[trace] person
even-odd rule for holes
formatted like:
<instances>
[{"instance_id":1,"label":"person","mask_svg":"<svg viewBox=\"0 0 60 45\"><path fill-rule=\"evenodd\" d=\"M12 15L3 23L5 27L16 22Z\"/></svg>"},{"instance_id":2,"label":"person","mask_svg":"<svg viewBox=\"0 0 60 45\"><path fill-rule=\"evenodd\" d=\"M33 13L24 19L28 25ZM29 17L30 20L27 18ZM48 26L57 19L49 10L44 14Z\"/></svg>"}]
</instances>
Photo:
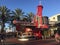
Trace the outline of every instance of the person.
<instances>
[{"instance_id":1,"label":"person","mask_svg":"<svg viewBox=\"0 0 60 45\"><path fill-rule=\"evenodd\" d=\"M60 39L60 35L57 33L56 32L55 37L56 42L60 43L58 42L60 42L59 37Z\"/></svg>"}]
</instances>

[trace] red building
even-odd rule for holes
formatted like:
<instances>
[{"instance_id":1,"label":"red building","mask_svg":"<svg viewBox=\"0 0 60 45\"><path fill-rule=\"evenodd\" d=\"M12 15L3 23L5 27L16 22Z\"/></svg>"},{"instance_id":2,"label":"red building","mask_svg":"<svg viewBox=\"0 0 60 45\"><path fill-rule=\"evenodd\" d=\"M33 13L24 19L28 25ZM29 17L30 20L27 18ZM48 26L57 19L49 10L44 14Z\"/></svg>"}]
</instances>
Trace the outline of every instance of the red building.
<instances>
[{"instance_id":1,"label":"red building","mask_svg":"<svg viewBox=\"0 0 60 45\"><path fill-rule=\"evenodd\" d=\"M19 24L23 25L24 27L25 25L24 31L26 27L26 30L28 28L32 29L33 32L36 36L41 38L42 36L42 32L40 32L44 29L48 29L48 24L46 23L47 21L48 20L45 16L43 19L42 13L43 7L40 3L37 7L37 13L34 18L33 23L27 22L25 22L17 21L17 23L14 19L13 23L15 21L16 23L16 30L20 30L21 29ZM46 22L45 21L46 19Z\"/></svg>"},{"instance_id":2,"label":"red building","mask_svg":"<svg viewBox=\"0 0 60 45\"><path fill-rule=\"evenodd\" d=\"M37 13L34 18L34 22L36 27L39 28L48 28L48 25L47 24L43 24L43 23L45 20L43 18L42 13L43 7L40 3L37 7Z\"/></svg>"}]
</instances>

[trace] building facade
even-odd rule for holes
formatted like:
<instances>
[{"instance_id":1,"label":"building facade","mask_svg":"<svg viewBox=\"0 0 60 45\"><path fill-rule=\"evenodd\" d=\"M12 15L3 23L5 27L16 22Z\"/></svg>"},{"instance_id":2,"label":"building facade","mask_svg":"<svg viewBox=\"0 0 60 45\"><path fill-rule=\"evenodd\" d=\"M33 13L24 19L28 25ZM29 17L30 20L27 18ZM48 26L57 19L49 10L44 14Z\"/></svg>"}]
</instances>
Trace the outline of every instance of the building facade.
<instances>
[{"instance_id":1,"label":"building facade","mask_svg":"<svg viewBox=\"0 0 60 45\"><path fill-rule=\"evenodd\" d=\"M59 26L60 22L60 14L55 14L57 15L54 15L50 17L49 18L49 24L50 28L49 29L51 32L51 36L52 36L57 32L59 32L60 28L60 24Z\"/></svg>"}]
</instances>

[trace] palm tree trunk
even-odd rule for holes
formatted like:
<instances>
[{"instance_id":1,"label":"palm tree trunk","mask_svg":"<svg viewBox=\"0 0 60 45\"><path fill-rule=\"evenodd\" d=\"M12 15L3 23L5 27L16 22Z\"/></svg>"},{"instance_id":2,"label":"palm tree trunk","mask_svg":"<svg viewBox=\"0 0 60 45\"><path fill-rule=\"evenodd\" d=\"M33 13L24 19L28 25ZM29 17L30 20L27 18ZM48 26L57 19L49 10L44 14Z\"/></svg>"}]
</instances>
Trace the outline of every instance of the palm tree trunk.
<instances>
[{"instance_id":1,"label":"palm tree trunk","mask_svg":"<svg viewBox=\"0 0 60 45\"><path fill-rule=\"evenodd\" d=\"M5 24L3 20L2 22L2 24L1 33L5 32L4 31L4 25L5 27L4 23Z\"/></svg>"},{"instance_id":2,"label":"palm tree trunk","mask_svg":"<svg viewBox=\"0 0 60 45\"><path fill-rule=\"evenodd\" d=\"M5 24L4 26L5 22L5 17L6 16L2 15L2 24L1 33L5 32L4 31L4 30Z\"/></svg>"}]
</instances>

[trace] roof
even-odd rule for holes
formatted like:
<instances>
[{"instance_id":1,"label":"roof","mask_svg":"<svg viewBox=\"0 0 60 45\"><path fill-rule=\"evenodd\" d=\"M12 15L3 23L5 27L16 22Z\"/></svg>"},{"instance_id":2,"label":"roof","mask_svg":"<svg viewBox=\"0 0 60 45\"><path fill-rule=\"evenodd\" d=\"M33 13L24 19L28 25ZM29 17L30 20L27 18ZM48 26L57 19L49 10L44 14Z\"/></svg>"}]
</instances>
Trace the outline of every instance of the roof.
<instances>
[{"instance_id":1,"label":"roof","mask_svg":"<svg viewBox=\"0 0 60 45\"><path fill-rule=\"evenodd\" d=\"M60 15L60 13L58 14L56 14L48 18L50 19L52 17Z\"/></svg>"}]
</instances>

